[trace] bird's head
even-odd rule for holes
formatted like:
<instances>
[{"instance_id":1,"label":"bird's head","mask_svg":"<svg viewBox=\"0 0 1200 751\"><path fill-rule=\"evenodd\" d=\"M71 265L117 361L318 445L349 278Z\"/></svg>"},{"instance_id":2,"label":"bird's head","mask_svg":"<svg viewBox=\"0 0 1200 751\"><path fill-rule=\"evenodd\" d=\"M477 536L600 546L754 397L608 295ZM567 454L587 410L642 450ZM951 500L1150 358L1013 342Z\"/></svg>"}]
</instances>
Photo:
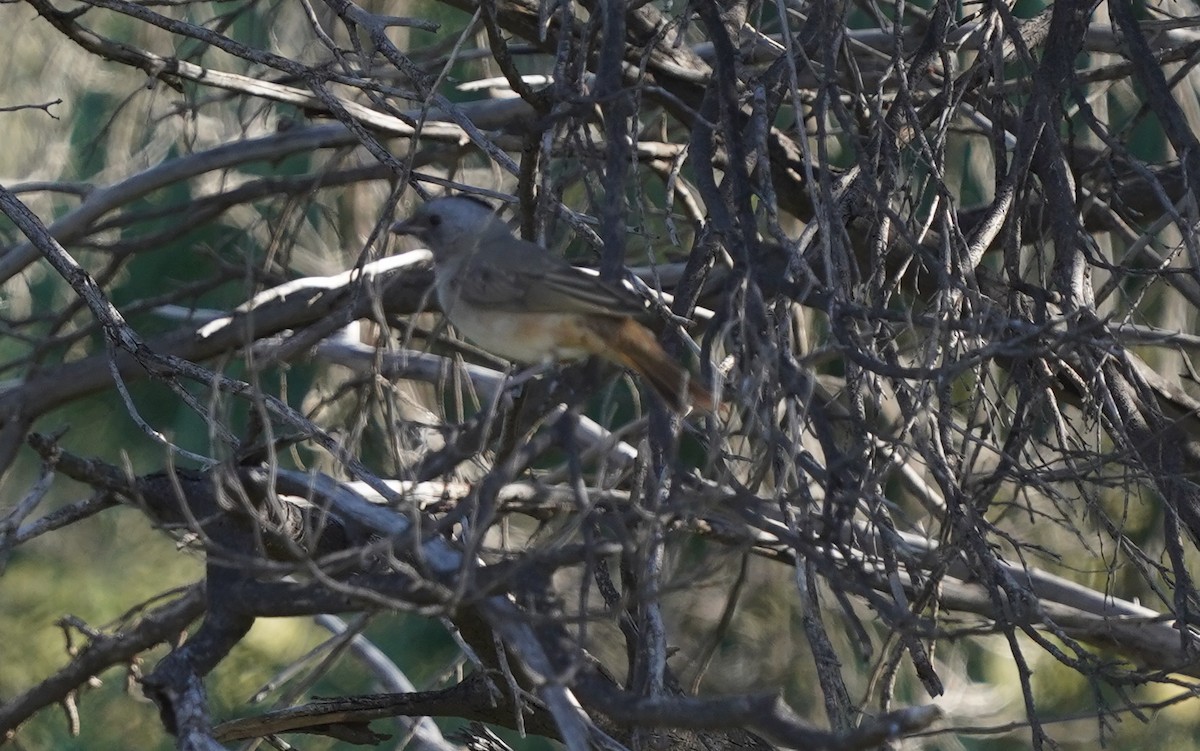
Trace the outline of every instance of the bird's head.
<instances>
[{"instance_id":1,"label":"bird's head","mask_svg":"<svg viewBox=\"0 0 1200 751\"><path fill-rule=\"evenodd\" d=\"M449 196L435 199L424 204L407 219L393 224L391 230L394 234L414 236L426 244L436 258L447 258L468 255L478 249L484 240L512 235L510 229L498 216L495 209L482 200L466 196Z\"/></svg>"}]
</instances>

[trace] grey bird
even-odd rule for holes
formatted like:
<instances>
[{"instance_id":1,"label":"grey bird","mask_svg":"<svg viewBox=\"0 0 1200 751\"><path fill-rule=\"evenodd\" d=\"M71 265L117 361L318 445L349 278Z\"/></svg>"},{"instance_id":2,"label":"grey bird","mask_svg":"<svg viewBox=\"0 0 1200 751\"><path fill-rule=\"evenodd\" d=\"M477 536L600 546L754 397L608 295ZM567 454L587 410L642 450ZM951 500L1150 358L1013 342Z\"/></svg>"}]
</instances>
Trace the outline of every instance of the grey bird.
<instances>
[{"instance_id":1,"label":"grey bird","mask_svg":"<svg viewBox=\"0 0 1200 751\"><path fill-rule=\"evenodd\" d=\"M711 393L692 378L690 372L667 355L652 332L637 320L649 312L645 301L625 287L609 284L555 256L541 246L517 238L489 205L471 197L454 196L435 199L423 205L408 219L392 225L393 233L414 236L425 243L435 259L435 291L445 315L466 337L485 350L510 360L525 364L576 360L596 355L635 371L675 410L684 414L690 407L711 413L716 403Z\"/></svg>"}]
</instances>

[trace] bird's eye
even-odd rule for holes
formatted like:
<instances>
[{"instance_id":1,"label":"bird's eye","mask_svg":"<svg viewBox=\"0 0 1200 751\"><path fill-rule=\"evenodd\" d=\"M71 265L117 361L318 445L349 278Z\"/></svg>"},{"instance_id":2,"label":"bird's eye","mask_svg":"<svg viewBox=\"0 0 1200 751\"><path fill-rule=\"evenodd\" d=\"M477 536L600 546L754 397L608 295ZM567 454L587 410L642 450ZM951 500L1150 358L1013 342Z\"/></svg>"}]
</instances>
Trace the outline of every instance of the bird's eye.
<instances>
[{"instance_id":1,"label":"bird's eye","mask_svg":"<svg viewBox=\"0 0 1200 751\"><path fill-rule=\"evenodd\" d=\"M429 226L434 228L438 227L441 223L441 219L440 215L433 214L428 217L428 222Z\"/></svg>"}]
</instances>

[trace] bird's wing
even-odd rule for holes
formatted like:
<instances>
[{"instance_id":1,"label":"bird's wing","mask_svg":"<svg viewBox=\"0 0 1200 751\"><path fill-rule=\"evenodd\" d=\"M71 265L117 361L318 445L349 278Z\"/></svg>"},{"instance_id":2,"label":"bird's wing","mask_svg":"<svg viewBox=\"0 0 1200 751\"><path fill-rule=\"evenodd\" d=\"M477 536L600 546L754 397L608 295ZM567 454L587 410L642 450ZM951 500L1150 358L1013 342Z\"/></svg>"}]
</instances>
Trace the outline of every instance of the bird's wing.
<instances>
[{"instance_id":1,"label":"bird's wing","mask_svg":"<svg viewBox=\"0 0 1200 751\"><path fill-rule=\"evenodd\" d=\"M553 256L536 244L515 240L501 253L480 254L465 265L456 285L460 295L474 304L487 306L499 311L546 313L583 313L613 316L645 316L648 310L648 304L632 291L604 281Z\"/></svg>"},{"instance_id":2,"label":"bird's wing","mask_svg":"<svg viewBox=\"0 0 1200 751\"><path fill-rule=\"evenodd\" d=\"M618 283L612 283L563 262L545 270L540 282L530 290L531 304L548 309L567 308L569 312L576 312L638 317L648 315L649 306L646 301L635 293L626 289Z\"/></svg>"}]
</instances>

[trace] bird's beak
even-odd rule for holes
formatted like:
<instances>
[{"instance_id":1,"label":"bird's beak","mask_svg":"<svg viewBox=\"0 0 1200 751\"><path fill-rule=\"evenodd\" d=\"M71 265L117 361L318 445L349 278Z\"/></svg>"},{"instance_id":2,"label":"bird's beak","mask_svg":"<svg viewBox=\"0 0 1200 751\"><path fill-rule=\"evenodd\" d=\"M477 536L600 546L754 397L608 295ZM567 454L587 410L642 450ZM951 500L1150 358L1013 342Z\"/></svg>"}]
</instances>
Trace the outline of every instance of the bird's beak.
<instances>
[{"instance_id":1,"label":"bird's beak","mask_svg":"<svg viewBox=\"0 0 1200 751\"><path fill-rule=\"evenodd\" d=\"M412 224L410 220L402 220L394 222L390 227L390 231L394 234L401 235L414 235L418 233L418 229Z\"/></svg>"}]
</instances>

